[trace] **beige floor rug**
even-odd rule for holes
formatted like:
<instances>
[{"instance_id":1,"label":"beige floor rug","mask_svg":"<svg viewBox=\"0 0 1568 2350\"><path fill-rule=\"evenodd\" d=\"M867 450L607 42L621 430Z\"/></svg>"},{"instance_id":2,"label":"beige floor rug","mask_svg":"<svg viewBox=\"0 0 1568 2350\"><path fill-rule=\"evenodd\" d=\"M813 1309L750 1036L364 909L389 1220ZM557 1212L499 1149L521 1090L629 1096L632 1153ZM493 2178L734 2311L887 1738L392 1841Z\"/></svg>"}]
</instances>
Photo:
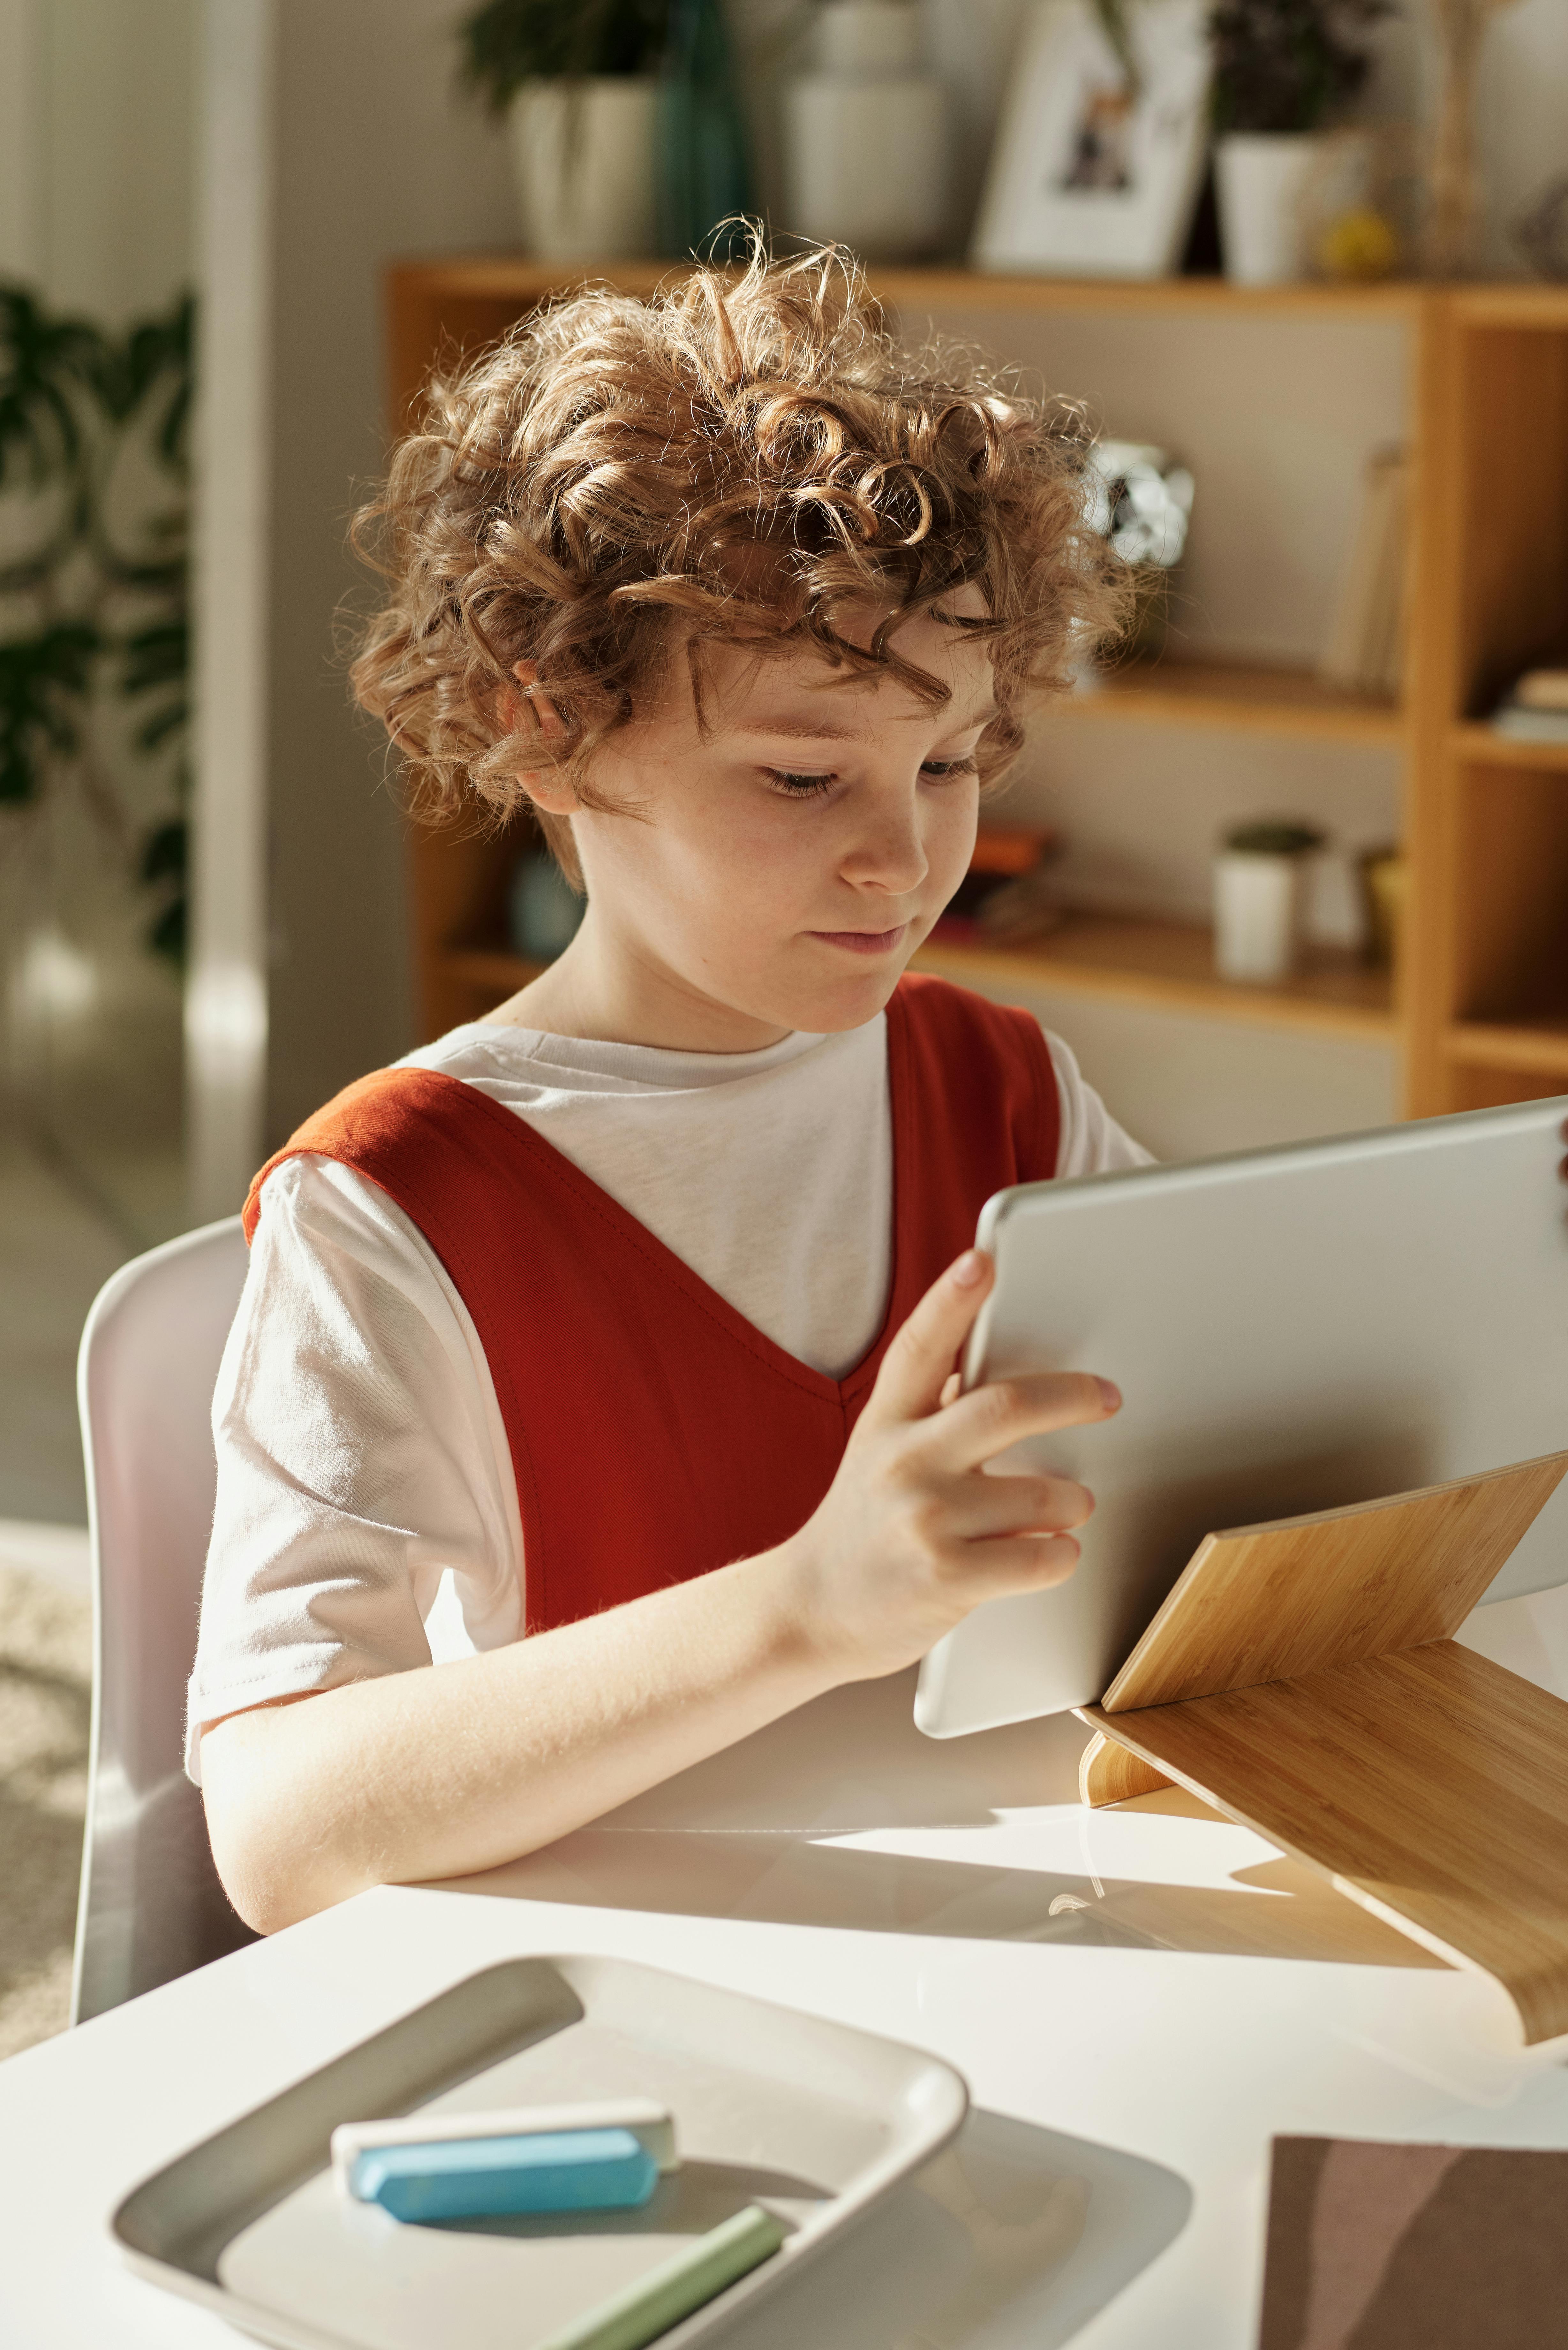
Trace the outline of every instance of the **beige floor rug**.
<instances>
[{"instance_id":1,"label":"beige floor rug","mask_svg":"<svg viewBox=\"0 0 1568 2350\"><path fill-rule=\"evenodd\" d=\"M67 2021L73 1938L86 1797L90 1697L90 1601L19 1569L0 1564L0 2059L64 2028Z\"/></svg>"}]
</instances>

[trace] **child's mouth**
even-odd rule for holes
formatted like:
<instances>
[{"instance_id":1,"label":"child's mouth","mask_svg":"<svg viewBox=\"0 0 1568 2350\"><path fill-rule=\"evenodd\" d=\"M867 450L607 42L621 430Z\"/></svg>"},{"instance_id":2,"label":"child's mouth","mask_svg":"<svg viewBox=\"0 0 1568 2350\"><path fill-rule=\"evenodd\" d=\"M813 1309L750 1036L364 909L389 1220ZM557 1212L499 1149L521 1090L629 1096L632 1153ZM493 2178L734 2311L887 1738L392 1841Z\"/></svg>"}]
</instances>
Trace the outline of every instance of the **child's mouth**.
<instances>
[{"instance_id":1,"label":"child's mouth","mask_svg":"<svg viewBox=\"0 0 1568 2350\"><path fill-rule=\"evenodd\" d=\"M810 935L827 943L864 955L874 955L888 952L901 944L910 925L907 920L894 928L878 931L814 931Z\"/></svg>"}]
</instances>

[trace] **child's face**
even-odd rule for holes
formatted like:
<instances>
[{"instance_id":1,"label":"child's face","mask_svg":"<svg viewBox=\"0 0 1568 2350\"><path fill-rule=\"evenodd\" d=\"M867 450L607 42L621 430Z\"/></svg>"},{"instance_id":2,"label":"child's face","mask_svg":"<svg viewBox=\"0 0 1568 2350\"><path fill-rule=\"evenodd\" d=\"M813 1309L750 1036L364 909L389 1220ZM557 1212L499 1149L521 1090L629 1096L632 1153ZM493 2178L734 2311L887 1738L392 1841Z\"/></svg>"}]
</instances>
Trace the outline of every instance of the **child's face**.
<instances>
[{"instance_id":1,"label":"child's face","mask_svg":"<svg viewBox=\"0 0 1568 2350\"><path fill-rule=\"evenodd\" d=\"M722 649L712 664L707 733L700 729L685 661L673 663L665 702L608 740L594 762L594 782L630 814L574 809L573 830L589 892L582 947L636 972L647 994L666 1006L672 1035L695 1021L724 1039L712 1049L750 1049L792 1029L827 1033L859 1025L877 1013L966 871L978 824L977 745L994 710L988 648L926 614L898 630L898 652L950 688L950 702L936 709L892 678L850 677L805 653L756 660L740 649ZM984 617L980 591L966 588L948 602L955 615ZM848 634L866 643L880 616L868 611Z\"/></svg>"}]
</instances>

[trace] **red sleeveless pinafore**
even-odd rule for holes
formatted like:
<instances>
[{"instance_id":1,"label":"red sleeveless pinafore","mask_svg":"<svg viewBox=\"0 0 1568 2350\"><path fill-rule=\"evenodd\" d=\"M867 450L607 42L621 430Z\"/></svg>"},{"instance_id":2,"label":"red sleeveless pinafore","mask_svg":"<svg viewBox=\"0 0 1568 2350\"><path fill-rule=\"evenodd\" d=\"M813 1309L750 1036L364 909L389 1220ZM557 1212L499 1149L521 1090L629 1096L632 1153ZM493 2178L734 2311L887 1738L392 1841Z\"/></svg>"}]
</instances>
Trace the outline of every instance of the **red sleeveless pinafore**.
<instances>
[{"instance_id":1,"label":"red sleeveless pinafore","mask_svg":"<svg viewBox=\"0 0 1568 2350\"><path fill-rule=\"evenodd\" d=\"M304 1123L253 1182L244 1217L254 1236L265 1176L286 1157L311 1152L340 1161L379 1186L418 1226L467 1305L485 1352L514 1465L524 1541L528 1630L547 1629L773 1546L804 1524L826 1492L891 1336L943 1267L971 1242L980 1207L999 1188L1055 1173L1060 1109L1049 1052L1036 1022L930 977L906 975L887 1008L895 1204L891 1288L883 1326L866 1357L842 1381L817 1373L771 1342L615 1201L510 1110L456 1077L415 1068L386 1069L356 1082Z\"/></svg>"}]
</instances>

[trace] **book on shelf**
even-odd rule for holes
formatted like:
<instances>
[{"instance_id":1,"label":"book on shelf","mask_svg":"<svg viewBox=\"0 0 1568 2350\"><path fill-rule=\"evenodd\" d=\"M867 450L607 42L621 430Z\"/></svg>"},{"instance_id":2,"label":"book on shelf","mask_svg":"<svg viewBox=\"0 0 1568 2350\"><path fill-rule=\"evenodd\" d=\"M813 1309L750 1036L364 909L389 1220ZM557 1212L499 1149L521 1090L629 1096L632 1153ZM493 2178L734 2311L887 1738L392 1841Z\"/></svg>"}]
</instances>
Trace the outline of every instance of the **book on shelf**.
<instances>
[{"instance_id":1,"label":"book on shelf","mask_svg":"<svg viewBox=\"0 0 1568 2350\"><path fill-rule=\"evenodd\" d=\"M1494 712L1490 723L1496 732L1511 739L1550 743L1568 743L1568 669L1557 668L1525 671Z\"/></svg>"},{"instance_id":2,"label":"book on shelf","mask_svg":"<svg viewBox=\"0 0 1568 2350\"><path fill-rule=\"evenodd\" d=\"M1409 466L1406 450L1391 446L1376 450L1367 461L1360 510L1319 671L1324 681L1345 691L1397 699L1401 685Z\"/></svg>"}]
</instances>

